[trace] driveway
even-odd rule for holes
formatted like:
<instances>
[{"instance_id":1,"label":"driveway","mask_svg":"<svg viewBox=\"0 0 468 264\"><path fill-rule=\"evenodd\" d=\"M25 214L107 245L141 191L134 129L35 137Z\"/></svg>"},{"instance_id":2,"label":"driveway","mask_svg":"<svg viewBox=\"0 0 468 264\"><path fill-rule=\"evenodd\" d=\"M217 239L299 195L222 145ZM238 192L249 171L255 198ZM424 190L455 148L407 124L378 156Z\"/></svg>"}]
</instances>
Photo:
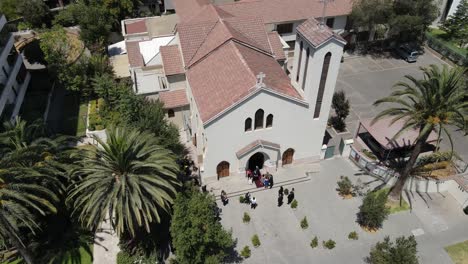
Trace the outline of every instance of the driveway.
<instances>
[{"instance_id":1,"label":"driveway","mask_svg":"<svg viewBox=\"0 0 468 264\"><path fill-rule=\"evenodd\" d=\"M421 55L416 63L408 63L400 59L392 58L378 58L370 56L347 58L341 65L337 83L336 90L344 90L351 103L351 113L346 122L350 131L354 133L357 128L359 118L374 118L379 112L388 107L387 105L382 105L376 108L372 105L376 100L389 95L393 90L393 85L399 81L404 80L404 75L411 75L417 77L422 77L419 67L432 64L441 65L445 63L427 51L422 57ZM468 137L452 128L452 138L455 143L455 151L460 154L465 161L468 161ZM442 141L442 148L446 150L450 149L449 141L447 139Z\"/></svg>"},{"instance_id":2,"label":"driveway","mask_svg":"<svg viewBox=\"0 0 468 264\"><path fill-rule=\"evenodd\" d=\"M222 209L221 221L228 230L232 229L233 235L237 242L237 249L239 253L246 244L251 248L252 256L243 262L248 263L364 263L363 259L368 255L371 247L387 235L393 239L399 236L417 233L418 249L421 264L438 264L453 263L442 247L468 239L468 231L465 227L467 218L450 195L444 193L437 196L420 198L417 194L412 197L413 211L405 211L390 215L384 223L383 228L376 233L364 232L356 222L356 215L362 202L361 197L344 200L336 193L336 183L341 175L347 175L354 183L359 178L373 188L381 183L373 178L363 174L349 159L337 157L333 159L322 161L320 171L310 175L310 180L285 186L287 189L295 188L295 197L299 204L297 210L293 210L287 204L277 207L278 184L272 189L260 191L254 194L258 203L257 209L253 210L247 205L239 203L238 196L231 197L228 205L223 207L219 201L219 205ZM331 250L324 249L321 243L332 238L336 243L336 247ZM259 248L253 248L250 238L257 233L262 244ZM309 229L301 230L300 221L305 215L308 219ZM356 242L347 238L350 231L356 231L360 237ZM319 246L313 250L309 245L314 236L318 236ZM241 221L245 211L251 215L251 222L246 224ZM297 170L291 170L291 174L302 173Z\"/></svg>"}]
</instances>

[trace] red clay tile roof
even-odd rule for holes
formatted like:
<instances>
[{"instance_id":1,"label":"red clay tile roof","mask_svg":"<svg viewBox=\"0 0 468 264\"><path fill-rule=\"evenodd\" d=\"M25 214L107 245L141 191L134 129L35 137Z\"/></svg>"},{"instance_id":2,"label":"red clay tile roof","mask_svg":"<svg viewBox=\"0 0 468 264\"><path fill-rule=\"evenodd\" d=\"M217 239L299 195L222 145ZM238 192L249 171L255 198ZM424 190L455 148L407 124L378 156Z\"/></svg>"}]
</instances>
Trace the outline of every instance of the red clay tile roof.
<instances>
[{"instance_id":1,"label":"red clay tile roof","mask_svg":"<svg viewBox=\"0 0 468 264\"><path fill-rule=\"evenodd\" d=\"M147 32L147 28L146 24L145 19L143 19L141 20L127 21L125 22L126 34L133 34Z\"/></svg>"},{"instance_id":2,"label":"red clay tile roof","mask_svg":"<svg viewBox=\"0 0 468 264\"><path fill-rule=\"evenodd\" d=\"M231 40L211 52L207 57L190 67L187 72L187 77L195 100L197 104L200 116L203 122L207 121L255 91L257 88L255 86L257 80L256 76L262 71L266 75L264 82L267 88L282 94L300 99L302 99L295 89L291 86L289 78L272 56Z\"/></svg>"},{"instance_id":3,"label":"red clay tile roof","mask_svg":"<svg viewBox=\"0 0 468 264\"><path fill-rule=\"evenodd\" d=\"M177 90L169 91L165 92L161 92L159 95L159 100L164 103L164 107L165 109L169 109L184 106L189 104L187 98L185 89L181 89Z\"/></svg>"},{"instance_id":4,"label":"red clay tile roof","mask_svg":"<svg viewBox=\"0 0 468 264\"><path fill-rule=\"evenodd\" d=\"M166 76L170 75L181 74L185 72L183 65L182 60L180 53L179 46L177 45L171 45L169 46L161 46L160 48L160 52L163 64L164 71Z\"/></svg>"},{"instance_id":5,"label":"red clay tile roof","mask_svg":"<svg viewBox=\"0 0 468 264\"><path fill-rule=\"evenodd\" d=\"M227 13L237 17L250 16L261 17L265 23L274 23L304 20L314 16L316 18L322 16L322 2L318 0L245 0L237 2L219 4L216 6ZM352 4L352 0L337 0L328 3L326 13L327 16L339 16L351 14ZM176 0L182 2L189 2L195 0ZM176 13L178 11L176 5Z\"/></svg>"},{"instance_id":6,"label":"red clay tile roof","mask_svg":"<svg viewBox=\"0 0 468 264\"><path fill-rule=\"evenodd\" d=\"M139 41L127 41L126 43L126 47L129 63L132 67L140 67L144 66L144 61L142 56L140 52L139 43Z\"/></svg>"},{"instance_id":7,"label":"red clay tile roof","mask_svg":"<svg viewBox=\"0 0 468 264\"><path fill-rule=\"evenodd\" d=\"M283 45L280 40L280 37L276 31L274 31L268 33L268 38L270 42L274 56L276 59L277 60L285 60L286 58L285 53L283 49Z\"/></svg>"},{"instance_id":8,"label":"red clay tile roof","mask_svg":"<svg viewBox=\"0 0 468 264\"><path fill-rule=\"evenodd\" d=\"M209 4L211 0L173 0L173 3L180 20L180 22L187 21L191 18L198 14L203 8L204 6Z\"/></svg>"},{"instance_id":9,"label":"red clay tile roof","mask_svg":"<svg viewBox=\"0 0 468 264\"><path fill-rule=\"evenodd\" d=\"M179 37L185 63L188 67L204 57L212 51L227 41L232 39L257 48L266 52L272 53L271 47L262 20L258 18L223 18L219 17L215 20L208 18L208 21L204 21L181 23L178 26Z\"/></svg>"},{"instance_id":10,"label":"red clay tile roof","mask_svg":"<svg viewBox=\"0 0 468 264\"><path fill-rule=\"evenodd\" d=\"M334 33L330 28L325 25L321 27L319 22L315 18L311 18L306 21L302 23L295 29L315 47L317 47L329 40L329 39L334 38L341 42L346 43L346 41L340 36Z\"/></svg>"},{"instance_id":11,"label":"red clay tile roof","mask_svg":"<svg viewBox=\"0 0 468 264\"><path fill-rule=\"evenodd\" d=\"M260 146L264 146L276 149L280 149L280 145L278 144L263 140L256 140L252 142L238 151L236 152L236 156L239 158L247 153Z\"/></svg>"}]
</instances>

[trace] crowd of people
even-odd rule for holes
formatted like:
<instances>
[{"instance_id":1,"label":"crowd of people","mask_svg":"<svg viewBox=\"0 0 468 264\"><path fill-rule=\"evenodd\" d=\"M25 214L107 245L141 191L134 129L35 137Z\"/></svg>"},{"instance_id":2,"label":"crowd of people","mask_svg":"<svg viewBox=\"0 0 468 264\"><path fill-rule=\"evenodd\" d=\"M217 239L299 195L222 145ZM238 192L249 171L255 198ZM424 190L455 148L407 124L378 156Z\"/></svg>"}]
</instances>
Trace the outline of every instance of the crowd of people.
<instances>
[{"instance_id":1,"label":"crowd of people","mask_svg":"<svg viewBox=\"0 0 468 264\"><path fill-rule=\"evenodd\" d=\"M246 176L250 184L259 180L262 184L264 188L273 188L273 175L267 172L263 175L257 165L256 167L252 172L250 169L246 171ZM291 204L295 197L295 192L294 187L288 192L283 189L283 186L280 186L278 193L278 207L282 206L283 202L284 196L287 195L287 204ZM255 197L251 196L250 192L246 192L244 196L244 203L249 204L252 209L254 209L258 206L257 201ZM223 189L221 192L221 200L224 206L228 205L229 200L228 196Z\"/></svg>"},{"instance_id":2,"label":"crowd of people","mask_svg":"<svg viewBox=\"0 0 468 264\"><path fill-rule=\"evenodd\" d=\"M251 184L257 181L258 180L261 182L264 188L270 188L270 190L273 186L273 175L268 172L267 172L264 174L262 174L258 166L256 166L256 167L253 171L249 169L246 172L246 176L248 180L249 184Z\"/></svg>"}]
</instances>

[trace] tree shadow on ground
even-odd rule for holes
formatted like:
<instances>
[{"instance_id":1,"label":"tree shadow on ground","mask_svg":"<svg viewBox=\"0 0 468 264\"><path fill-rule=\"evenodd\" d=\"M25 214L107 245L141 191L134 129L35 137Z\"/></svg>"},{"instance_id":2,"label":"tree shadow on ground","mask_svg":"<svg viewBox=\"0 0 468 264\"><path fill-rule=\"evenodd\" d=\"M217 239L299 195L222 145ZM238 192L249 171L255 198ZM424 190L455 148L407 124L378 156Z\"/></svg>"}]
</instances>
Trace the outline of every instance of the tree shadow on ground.
<instances>
[{"instance_id":1,"label":"tree shadow on ground","mask_svg":"<svg viewBox=\"0 0 468 264\"><path fill-rule=\"evenodd\" d=\"M234 244L229 250L227 253L228 254L226 258L225 258L223 263L238 263L242 262L243 259L235 249L238 243L237 238L234 242Z\"/></svg>"},{"instance_id":2,"label":"tree shadow on ground","mask_svg":"<svg viewBox=\"0 0 468 264\"><path fill-rule=\"evenodd\" d=\"M47 64L44 57L44 53L42 51L40 47L40 40L36 39L32 41L24 47L22 51L25 58L30 64L38 64L45 65Z\"/></svg>"}]
</instances>

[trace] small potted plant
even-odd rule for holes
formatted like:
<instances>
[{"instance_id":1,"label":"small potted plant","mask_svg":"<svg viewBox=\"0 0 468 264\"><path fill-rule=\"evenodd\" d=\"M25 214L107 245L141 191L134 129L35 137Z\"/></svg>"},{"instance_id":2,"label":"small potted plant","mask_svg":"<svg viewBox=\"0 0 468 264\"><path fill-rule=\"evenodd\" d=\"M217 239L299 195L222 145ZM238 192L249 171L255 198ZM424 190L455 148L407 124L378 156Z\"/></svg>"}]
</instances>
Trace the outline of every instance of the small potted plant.
<instances>
[{"instance_id":1,"label":"small potted plant","mask_svg":"<svg viewBox=\"0 0 468 264\"><path fill-rule=\"evenodd\" d=\"M308 227L308 222L306 217L305 217L301 220L300 225L302 229L307 229Z\"/></svg>"},{"instance_id":2,"label":"small potted plant","mask_svg":"<svg viewBox=\"0 0 468 264\"><path fill-rule=\"evenodd\" d=\"M249 223L251 219L249 214L246 212L245 211L242 219L244 224L245 223Z\"/></svg>"},{"instance_id":3,"label":"small potted plant","mask_svg":"<svg viewBox=\"0 0 468 264\"><path fill-rule=\"evenodd\" d=\"M311 248L316 248L318 245L318 239L316 235L312 240L310 244Z\"/></svg>"},{"instance_id":4,"label":"small potted plant","mask_svg":"<svg viewBox=\"0 0 468 264\"><path fill-rule=\"evenodd\" d=\"M251 255L251 251L249 247L250 246L245 246L242 250L240 254L243 258L249 258Z\"/></svg>"},{"instance_id":5,"label":"small potted plant","mask_svg":"<svg viewBox=\"0 0 468 264\"><path fill-rule=\"evenodd\" d=\"M261 244L261 243L257 234L256 234L251 238L253 246L256 248L260 246Z\"/></svg>"}]
</instances>

